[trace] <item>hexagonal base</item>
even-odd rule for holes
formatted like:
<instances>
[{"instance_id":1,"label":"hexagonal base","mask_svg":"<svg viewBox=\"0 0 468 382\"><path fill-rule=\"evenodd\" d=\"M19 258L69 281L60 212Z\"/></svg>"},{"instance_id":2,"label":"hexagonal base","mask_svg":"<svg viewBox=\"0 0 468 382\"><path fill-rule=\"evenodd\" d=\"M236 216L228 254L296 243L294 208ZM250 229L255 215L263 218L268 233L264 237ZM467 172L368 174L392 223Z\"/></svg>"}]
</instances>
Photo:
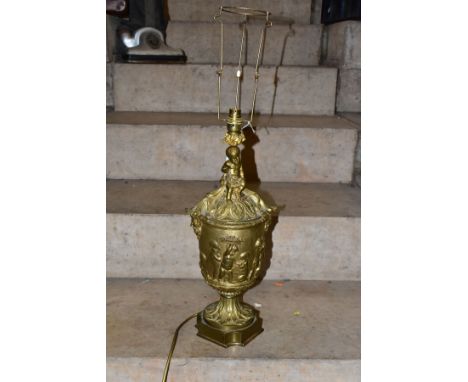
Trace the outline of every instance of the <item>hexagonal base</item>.
<instances>
[{"instance_id":1,"label":"hexagonal base","mask_svg":"<svg viewBox=\"0 0 468 382\"><path fill-rule=\"evenodd\" d=\"M197 335L214 343L226 348L232 346L244 346L248 343L263 331L262 324L262 320L259 315L258 311L254 310L255 314L255 317L252 323L244 328L236 329L229 328L223 329L213 327L203 318L203 311L198 314L196 328L197 326L198 331Z\"/></svg>"}]
</instances>

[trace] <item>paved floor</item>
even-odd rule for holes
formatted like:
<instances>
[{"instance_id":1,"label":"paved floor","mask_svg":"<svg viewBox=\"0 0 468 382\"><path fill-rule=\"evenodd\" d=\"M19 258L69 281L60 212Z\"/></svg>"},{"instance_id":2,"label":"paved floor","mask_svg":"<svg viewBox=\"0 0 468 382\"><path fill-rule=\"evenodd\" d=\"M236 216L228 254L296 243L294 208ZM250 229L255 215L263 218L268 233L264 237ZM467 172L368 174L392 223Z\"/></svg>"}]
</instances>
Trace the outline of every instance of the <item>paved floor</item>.
<instances>
[{"instance_id":1,"label":"paved floor","mask_svg":"<svg viewBox=\"0 0 468 382\"><path fill-rule=\"evenodd\" d=\"M261 316L264 321L264 332L244 348L240 347L222 348L196 336L195 322L190 322L181 330L176 350L175 357L196 358L204 357L246 359L279 359L356 360L360 359L360 283L355 281L290 281L281 286L276 286L273 280L264 280L260 285L245 294L245 301L251 304L256 303L261 304ZM217 294L201 280L151 279L109 279L107 287L107 357L149 357L166 358L174 330L184 318L202 309L209 303L216 299Z\"/></svg>"}]
</instances>

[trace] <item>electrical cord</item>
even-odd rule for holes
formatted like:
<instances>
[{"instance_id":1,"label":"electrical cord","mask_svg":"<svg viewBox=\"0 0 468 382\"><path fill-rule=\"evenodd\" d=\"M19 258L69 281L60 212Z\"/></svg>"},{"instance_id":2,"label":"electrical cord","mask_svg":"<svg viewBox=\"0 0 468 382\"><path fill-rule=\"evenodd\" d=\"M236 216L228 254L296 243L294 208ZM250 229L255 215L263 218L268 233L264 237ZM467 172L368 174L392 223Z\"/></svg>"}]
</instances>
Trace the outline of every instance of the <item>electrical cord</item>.
<instances>
[{"instance_id":1,"label":"electrical cord","mask_svg":"<svg viewBox=\"0 0 468 382\"><path fill-rule=\"evenodd\" d=\"M170 365L175 348L179 332L179 331L187 322L196 317L199 313L199 312L193 314L184 320L177 328L174 333L173 339L165 366L163 375L162 382L167 382L167 378L169 370Z\"/></svg>"}]
</instances>

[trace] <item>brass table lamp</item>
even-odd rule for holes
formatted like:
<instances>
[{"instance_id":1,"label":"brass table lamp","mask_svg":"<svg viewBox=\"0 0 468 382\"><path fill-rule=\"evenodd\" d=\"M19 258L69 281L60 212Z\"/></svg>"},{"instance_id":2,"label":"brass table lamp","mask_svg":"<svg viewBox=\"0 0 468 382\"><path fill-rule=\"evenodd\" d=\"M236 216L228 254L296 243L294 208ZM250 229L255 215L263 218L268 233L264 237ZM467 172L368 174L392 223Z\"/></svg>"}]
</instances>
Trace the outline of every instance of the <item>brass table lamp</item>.
<instances>
[{"instance_id":1,"label":"brass table lamp","mask_svg":"<svg viewBox=\"0 0 468 382\"><path fill-rule=\"evenodd\" d=\"M241 151L238 146L245 140L243 129L247 127L252 128L259 76L259 69L263 52L266 30L271 25L269 12L241 7L222 7L214 18L220 25L221 42L220 47L220 63L218 71L218 119L221 119L221 87L223 71L224 38L223 33L223 14L230 13L242 17L242 36L240 44L239 63L236 70L237 84L235 91L235 107L230 109L226 120L227 128L224 140L228 146L226 150L226 159L221 169L223 174L220 181L220 187L207 195L189 211L193 229L199 240L200 262L201 272L207 284L216 289L220 295L220 300L210 304L197 315L197 326L199 336L224 347L246 344L263 331L261 319L257 310L243 302L242 295L258 282L265 257L265 235L271 223L273 208L266 205L259 195L245 187L245 182L241 159ZM242 61L246 36L246 30L249 17L261 18L265 21L261 33L255 70L252 103L249 120L243 120L239 104L240 96L240 85L243 72Z\"/></svg>"}]
</instances>

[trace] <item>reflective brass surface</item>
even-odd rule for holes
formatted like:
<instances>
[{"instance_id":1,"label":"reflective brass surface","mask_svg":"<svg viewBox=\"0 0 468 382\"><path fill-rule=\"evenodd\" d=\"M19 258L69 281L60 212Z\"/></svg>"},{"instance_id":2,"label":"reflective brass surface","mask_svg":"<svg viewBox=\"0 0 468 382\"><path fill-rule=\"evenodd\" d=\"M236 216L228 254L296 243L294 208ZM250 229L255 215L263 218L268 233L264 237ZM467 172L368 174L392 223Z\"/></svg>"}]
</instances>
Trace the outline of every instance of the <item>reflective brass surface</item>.
<instances>
[{"instance_id":1,"label":"reflective brass surface","mask_svg":"<svg viewBox=\"0 0 468 382\"><path fill-rule=\"evenodd\" d=\"M224 347L235 345L244 345L257 335L262 332L262 321L258 312L251 306L243 302L242 297L244 293L258 282L265 257L265 235L270 226L273 208L267 206L257 193L245 188L245 181L241 161L241 153L237 145L245 139L240 127L242 123L240 110L230 109L225 140L229 146L226 151L227 159L221 169L223 173L219 188L208 194L190 211L193 229L199 240L200 262L201 272L207 284L216 289L220 295L220 300L209 305L197 317L198 335Z\"/></svg>"},{"instance_id":2,"label":"reflective brass surface","mask_svg":"<svg viewBox=\"0 0 468 382\"><path fill-rule=\"evenodd\" d=\"M220 26L220 60L217 72L218 78L218 120L221 113L221 79L223 74L224 34L223 13L229 13L242 16L239 60L236 72L235 107L230 109L226 120L227 130L223 141L229 146L226 150L226 160L221 169L223 175L220 181L220 187L207 195L190 211L193 229L199 240L200 262L201 272L206 282L220 293L220 300L210 304L197 316L198 335L224 347L235 345L245 345L262 331L262 321L257 310L243 302L242 295L259 281L261 271L265 261L265 235L271 223L273 208L266 205L259 195L245 187L245 180L241 160L241 152L238 146L245 141L244 128L252 126L255 107L261 59L263 52L266 28L271 27L270 12L242 7L230 7L220 6L219 11L213 18ZM251 108L248 121L243 119L240 108L240 90L243 73L244 46L247 36L247 23L249 17L264 18L265 22L261 32L256 64Z\"/></svg>"}]
</instances>

